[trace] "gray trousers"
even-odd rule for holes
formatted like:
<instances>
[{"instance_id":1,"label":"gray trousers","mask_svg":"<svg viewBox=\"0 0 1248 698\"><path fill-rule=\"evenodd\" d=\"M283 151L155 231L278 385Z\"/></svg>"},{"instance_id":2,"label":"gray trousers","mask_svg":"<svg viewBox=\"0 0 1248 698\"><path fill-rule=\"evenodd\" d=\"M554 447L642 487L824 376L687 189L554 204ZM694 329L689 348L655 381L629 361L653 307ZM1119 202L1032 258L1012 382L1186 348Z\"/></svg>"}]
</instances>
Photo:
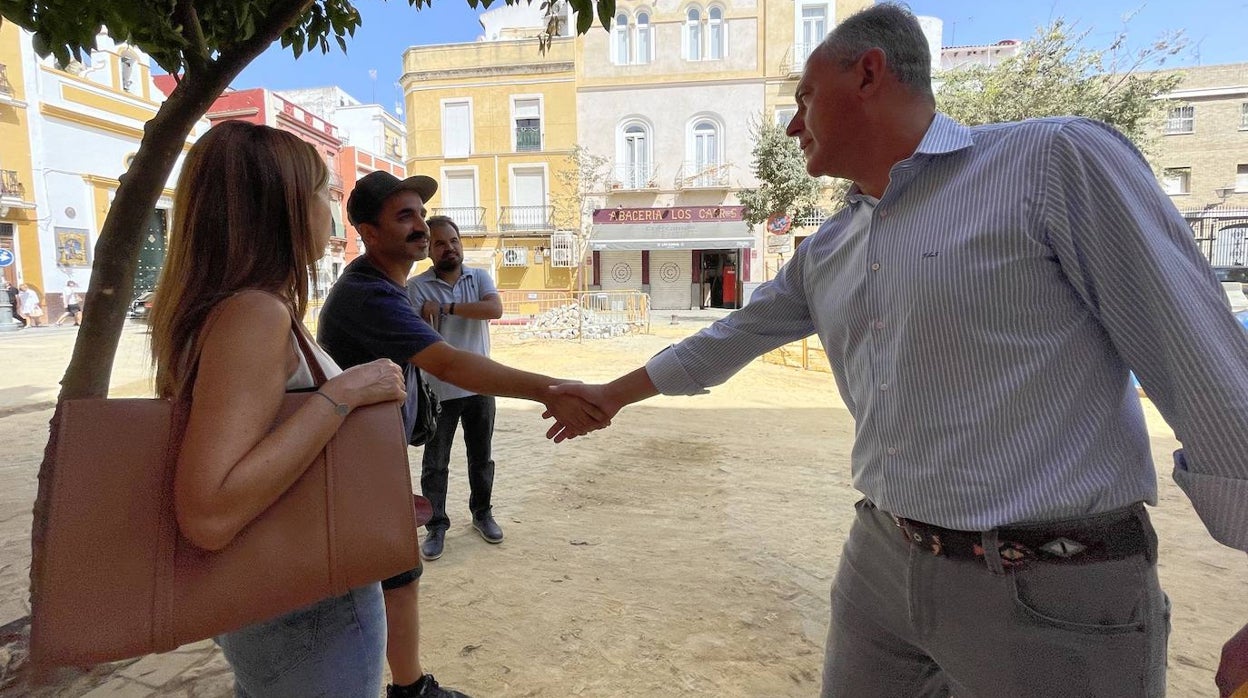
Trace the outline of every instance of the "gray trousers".
<instances>
[{"instance_id":1,"label":"gray trousers","mask_svg":"<svg viewBox=\"0 0 1248 698\"><path fill-rule=\"evenodd\" d=\"M822 696L828 698L955 696L959 698L1044 697L1150 698L1164 695L1169 603L1157 580L1155 548L1147 555L1083 564L1032 562L1013 568L1005 567L993 544L982 561L935 556L928 549L908 544L889 515L863 499L846 542L832 592L832 612L825 659Z\"/></svg>"}]
</instances>

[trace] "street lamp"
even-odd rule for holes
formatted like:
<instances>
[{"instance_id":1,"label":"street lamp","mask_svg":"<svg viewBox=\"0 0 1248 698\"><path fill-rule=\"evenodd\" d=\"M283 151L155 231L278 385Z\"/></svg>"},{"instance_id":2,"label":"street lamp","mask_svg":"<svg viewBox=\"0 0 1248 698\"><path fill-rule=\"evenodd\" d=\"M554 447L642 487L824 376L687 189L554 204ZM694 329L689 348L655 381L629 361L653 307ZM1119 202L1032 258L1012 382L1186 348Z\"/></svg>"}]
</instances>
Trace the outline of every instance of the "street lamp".
<instances>
[{"instance_id":1,"label":"street lamp","mask_svg":"<svg viewBox=\"0 0 1248 698\"><path fill-rule=\"evenodd\" d=\"M1214 191L1216 195L1223 203L1235 192L1236 188L1235 186L1217 187Z\"/></svg>"}]
</instances>

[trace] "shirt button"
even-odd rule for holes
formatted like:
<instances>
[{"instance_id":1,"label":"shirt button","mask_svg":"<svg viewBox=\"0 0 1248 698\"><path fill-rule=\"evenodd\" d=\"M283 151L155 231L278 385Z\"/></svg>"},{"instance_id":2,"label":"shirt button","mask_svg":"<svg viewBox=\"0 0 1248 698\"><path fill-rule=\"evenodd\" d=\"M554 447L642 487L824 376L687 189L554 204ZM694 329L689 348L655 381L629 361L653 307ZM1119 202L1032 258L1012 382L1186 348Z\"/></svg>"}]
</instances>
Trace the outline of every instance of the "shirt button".
<instances>
[{"instance_id":1,"label":"shirt button","mask_svg":"<svg viewBox=\"0 0 1248 698\"><path fill-rule=\"evenodd\" d=\"M898 450L896 447L888 447L885 452L889 455L896 455Z\"/></svg>"},{"instance_id":2,"label":"shirt button","mask_svg":"<svg viewBox=\"0 0 1248 698\"><path fill-rule=\"evenodd\" d=\"M880 263L876 262L875 262L870 267L872 271L878 271L881 267Z\"/></svg>"},{"instance_id":3,"label":"shirt button","mask_svg":"<svg viewBox=\"0 0 1248 698\"><path fill-rule=\"evenodd\" d=\"M879 386L880 391L887 391L889 388L889 384L885 383Z\"/></svg>"},{"instance_id":4,"label":"shirt button","mask_svg":"<svg viewBox=\"0 0 1248 698\"><path fill-rule=\"evenodd\" d=\"M873 325L876 330L880 330L885 327L885 323L880 320L876 320Z\"/></svg>"},{"instance_id":5,"label":"shirt button","mask_svg":"<svg viewBox=\"0 0 1248 698\"><path fill-rule=\"evenodd\" d=\"M886 218L888 214L887 210L882 210L878 213L881 219Z\"/></svg>"}]
</instances>

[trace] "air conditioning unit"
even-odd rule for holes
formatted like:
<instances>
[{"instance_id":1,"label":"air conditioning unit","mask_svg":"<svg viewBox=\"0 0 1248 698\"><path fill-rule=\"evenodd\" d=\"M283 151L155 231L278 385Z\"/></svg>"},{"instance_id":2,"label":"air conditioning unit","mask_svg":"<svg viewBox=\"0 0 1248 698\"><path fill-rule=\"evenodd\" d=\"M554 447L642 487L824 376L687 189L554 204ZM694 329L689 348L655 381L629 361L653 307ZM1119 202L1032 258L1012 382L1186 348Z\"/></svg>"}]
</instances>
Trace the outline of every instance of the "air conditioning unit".
<instances>
[{"instance_id":1,"label":"air conditioning unit","mask_svg":"<svg viewBox=\"0 0 1248 698\"><path fill-rule=\"evenodd\" d=\"M521 267L528 266L528 249L523 247L511 247L503 249L503 259L502 266L507 267Z\"/></svg>"}]
</instances>

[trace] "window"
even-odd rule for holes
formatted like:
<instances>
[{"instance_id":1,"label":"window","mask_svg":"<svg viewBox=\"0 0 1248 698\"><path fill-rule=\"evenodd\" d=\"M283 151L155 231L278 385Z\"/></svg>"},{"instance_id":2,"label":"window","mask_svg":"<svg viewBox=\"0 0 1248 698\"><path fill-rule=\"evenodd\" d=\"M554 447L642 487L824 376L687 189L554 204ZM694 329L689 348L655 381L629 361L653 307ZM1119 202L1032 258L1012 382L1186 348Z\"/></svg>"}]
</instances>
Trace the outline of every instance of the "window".
<instances>
[{"instance_id":1,"label":"window","mask_svg":"<svg viewBox=\"0 0 1248 698\"><path fill-rule=\"evenodd\" d=\"M794 57L796 64L803 64L828 33L828 8L826 4L815 4L811 5L803 5L801 9L799 30L797 34L798 40Z\"/></svg>"},{"instance_id":2,"label":"window","mask_svg":"<svg viewBox=\"0 0 1248 698\"><path fill-rule=\"evenodd\" d=\"M472 131L471 110L471 103L467 101L455 101L451 102L443 102L442 108L443 112L442 132L444 157L451 158L459 158L468 157L471 152Z\"/></svg>"},{"instance_id":3,"label":"window","mask_svg":"<svg viewBox=\"0 0 1248 698\"><path fill-rule=\"evenodd\" d=\"M616 177L620 186L627 189L637 189L646 188L652 185L653 175L649 130L647 126L636 121L625 124L622 128L617 152L618 156Z\"/></svg>"},{"instance_id":4,"label":"window","mask_svg":"<svg viewBox=\"0 0 1248 698\"><path fill-rule=\"evenodd\" d=\"M695 168L699 173L715 167L719 164L718 135L718 130L715 124L708 120L703 120L696 123L693 128L693 159Z\"/></svg>"},{"instance_id":5,"label":"window","mask_svg":"<svg viewBox=\"0 0 1248 698\"><path fill-rule=\"evenodd\" d=\"M635 63L649 63L652 59L652 55L651 27L648 13L644 12L639 12L637 16L636 27L636 44Z\"/></svg>"},{"instance_id":6,"label":"window","mask_svg":"<svg viewBox=\"0 0 1248 698\"><path fill-rule=\"evenodd\" d=\"M1190 105L1170 108L1168 114L1164 129L1164 134L1178 134L1193 133L1194 129L1194 107Z\"/></svg>"},{"instance_id":7,"label":"window","mask_svg":"<svg viewBox=\"0 0 1248 698\"><path fill-rule=\"evenodd\" d=\"M1240 130L1248 130L1248 102L1241 104L1240 122L1239 126Z\"/></svg>"},{"instance_id":8,"label":"window","mask_svg":"<svg viewBox=\"0 0 1248 698\"><path fill-rule=\"evenodd\" d=\"M615 25L613 28L614 39L613 43L614 49L613 62L616 64L631 64L632 58L629 25L629 18L625 13L619 13L615 19Z\"/></svg>"},{"instance_id":9,"label":"window","mask_svg":"<svg viewBox=\"0 0 1248 698\"><path fill-rule=\"evenodd\" d=\"M1162 187L1166 194L1171 195L1175 195L1190 194L1191 167L1186 168L1168 168L1163 171L1162 180Z\"/></svg>"},{"instance_id":10,"label":"window","mask_svg":"<svg viewBox=\"0 0 1248 698\"><path fill-rule=\"evenodd\" d=\"M725 41L724 32L723 10L718 7L711 7L708 12L708 44L707 51L709 58L713 60L722 59L724 56L724 45Z\"/></svg>"},{"instance_id":11,"label":"window","mask_svg":"<svg viewBox=\"0 0 1248 698\"><path fill-rule=\"evenodd\" d=\"M541 124L541 100L537 97L530 98L517 98L513 100L514 124L514 151L519 152L540 151L542 147Z\"/></svg>"},{"instance_id":12,"label":"window","mask_svg":"<svg viewBox=\"0 0 1248 698\"><path fill-rule=\"evenodd\" d=\"M687 9L682 42L683 54L686 60L692 61L721 59L726 56L727 31L723 8L716 6L711 7L704 13L697 5Z\"/></svg>"},{"instance_id":13,"label":"window","mask_svg":"<svg viewBox=\"0 0 1248 698\"><path fill-rule=\"evenodd\" d=\"M775 119L777 124L783 129L787 129L789 123L796 114L796 106L785 106L783 107L777 107L775 111Z\"/></svg>"},{"instance_id":14,"label":"window","mask_svg":"<svg viewBox=\"0 0 1248 698\"><path fill-rule=\"evenodd\" d=\"M1248 192L1248 164L1241 164L1237 166L1237 170L1235 184L1235 192L1242 193Z\"/></svg>"},{"instance_id":15,"label":"window","mask_svg":"<svg viewBox=\"0 0 1248 698\"><path fill-rule=\"evenodd\" d=\"M644 64L651 62L653 55L652 29L649 15L645 10L637 13L635 22L631 23L627 14L622 12L617 14L612 31L612 62L617 65Z\"/></svg>"},{"instance_id":16,"label":"window","mask_svg":"<svg viewBox=\"0 0 1248 698\"><path fill-rule=\"evenodd\" d=\"M687 12L687 18L685 28L685 56L687 60L693 61L702 60L702 37L701 14L700 9L692 6Z\"/></svg>"}]
</instances>

